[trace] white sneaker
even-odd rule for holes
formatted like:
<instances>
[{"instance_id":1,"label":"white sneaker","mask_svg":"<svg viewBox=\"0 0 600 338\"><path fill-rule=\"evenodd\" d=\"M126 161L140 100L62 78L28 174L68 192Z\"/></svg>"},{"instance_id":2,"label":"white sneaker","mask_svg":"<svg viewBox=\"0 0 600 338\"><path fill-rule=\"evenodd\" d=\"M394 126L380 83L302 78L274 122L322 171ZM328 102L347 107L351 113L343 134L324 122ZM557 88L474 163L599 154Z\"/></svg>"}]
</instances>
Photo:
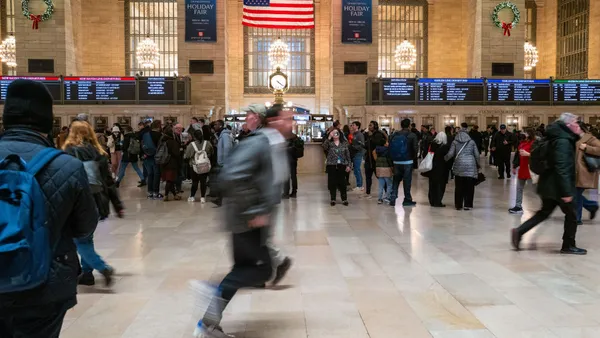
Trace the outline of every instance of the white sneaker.
<instances>
[{"instance_id":1,"label":"white sneaker","mask_svg":"<svg viewBox=\"0 0 600 338\"><path fill-rule=\"evenodd\" d=\"M195 198L193 197L189 197L188 200L188 202L195 202Z\"/></svg>"},{"instance_id":2,"label":"white sneaker","mask_svg":"<svg viewBox=\"0 0 600 338\"><path fill-rule=\"evenodd\" d=\"M201 200L200 200L202 204L205 204L206 203L206 199L205 198L201 198Z\"/></svg>"},{"instance_id":3,"label":"white sneaker","mask_svg":"<svg viewBox=\"0 0 600 338\"><path fill-rule=\"evenodd\" d=\"M373 198L372 195L368 194L370 195L366 195L366 199L369 200L371 200Z\"/></svg>"},{"instance_id":4,"label":"white sneaker","mask_svg":"<svg viewBox=\"0 0 600 338\"><path fill-rule=\"evenodd\" d=\"M361 188L357 187L353 188L355 189L352 189L353 192L357 192L361 191Z\"/></svg>"}]
</instances>

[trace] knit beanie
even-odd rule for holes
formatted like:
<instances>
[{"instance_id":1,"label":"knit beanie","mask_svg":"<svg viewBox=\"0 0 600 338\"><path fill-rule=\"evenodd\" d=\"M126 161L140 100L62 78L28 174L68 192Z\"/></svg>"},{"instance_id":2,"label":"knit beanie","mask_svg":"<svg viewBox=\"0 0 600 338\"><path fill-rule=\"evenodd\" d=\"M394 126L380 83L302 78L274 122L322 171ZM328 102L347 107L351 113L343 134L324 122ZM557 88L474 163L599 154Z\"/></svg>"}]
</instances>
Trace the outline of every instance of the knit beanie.
<instances>
[{"instance_id":1,"label":"knit beanie","mask_svg":"<svg viewBox=\"0 0 600 338\"><path fill-rule=\"evenodd\" d=\"M3 120L5 129L15 128L19 127L31 129L39 132L48 134L52 131L53 125L53 98L43 83L30 80L19 79L14 81L8 86L7 91L3 114Z\"/></svg>"}]
</instances>

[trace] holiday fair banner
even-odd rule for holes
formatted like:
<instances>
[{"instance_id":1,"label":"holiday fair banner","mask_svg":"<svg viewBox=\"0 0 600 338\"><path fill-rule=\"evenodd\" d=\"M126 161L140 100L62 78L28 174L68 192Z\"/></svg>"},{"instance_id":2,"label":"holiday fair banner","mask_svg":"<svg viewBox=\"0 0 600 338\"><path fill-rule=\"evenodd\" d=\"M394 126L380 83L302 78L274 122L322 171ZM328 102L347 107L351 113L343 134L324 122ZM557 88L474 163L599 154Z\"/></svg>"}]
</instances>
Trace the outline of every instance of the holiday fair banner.
<instances>
[{"instance_id":1,"label":"holiday fair banner","mask_svg":"<svg viewBox=\"0 0 600 338\"><path fill-rule=\"evenodd\" d=\"M217 42L216 15L216 0L185 0L185 18L186 22L185 31L185 42Z\"/></svg>"},{"instance_id":2,"label":"holiday fair banner","mask_svg":"<svg viewBox=\"0 0 600 338\"><path fill-rule=\"evenodd\" d=\"M352 43L357 44L372 43L372 0L342 0L342 43Z\"/></svg>"}]
</instances>

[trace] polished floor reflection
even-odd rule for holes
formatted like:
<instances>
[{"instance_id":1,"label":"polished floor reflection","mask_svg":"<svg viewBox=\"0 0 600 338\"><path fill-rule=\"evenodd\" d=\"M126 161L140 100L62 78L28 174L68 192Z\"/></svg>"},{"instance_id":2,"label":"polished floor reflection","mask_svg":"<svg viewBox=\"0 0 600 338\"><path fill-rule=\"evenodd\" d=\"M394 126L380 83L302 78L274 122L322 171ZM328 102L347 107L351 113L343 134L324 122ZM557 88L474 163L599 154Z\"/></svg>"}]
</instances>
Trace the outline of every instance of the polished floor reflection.
<instances>
[{"instance_id":1,"label":"polished floor reflection","mask_svg":"<svg viewBox=\"0 0 600 338\"><path fill-rule=\"evenodd\" d=\"M531 186L526 187L525 215L509 215L507 211L515 197L515 180L498 181L491 169L486 168L488 180L476 189L475 210L458 212L452 208L453 182L448 186L445 209L432 209L427 204L427 181L420 177L414 181L413 194L419 205L410 209L380 205L357 194L351 194L349 207L329 207L325 176L301 176L298 200L285 201L281 207L276 228L276 242L295 259L293 268L277 290L243 290L229 306L223 325L225 330L240 338L363 338L427 337L444 338L543 338L600 338L600 227L587 220L578 230L578 245L589 250L589 255L580 257L559 255L563 222L559 212L525 237L522 247L531 249L516 253L510 249L509 230L531 215L540 204ZM188 279L220 280L230 265L227 235L220 231L220 210L200 203L147 201L144 193L134 186L135 176L131 171L121 189L127 208L127 219L112 219L99 225L96 235L97 249L119 274L113 290L83 286L79 290L79 304L67 314L62 337L73 338L153 337L168 338L190 337L198 314L194 313L193 298L187 287Z\"/></svg>"}]
</instances>

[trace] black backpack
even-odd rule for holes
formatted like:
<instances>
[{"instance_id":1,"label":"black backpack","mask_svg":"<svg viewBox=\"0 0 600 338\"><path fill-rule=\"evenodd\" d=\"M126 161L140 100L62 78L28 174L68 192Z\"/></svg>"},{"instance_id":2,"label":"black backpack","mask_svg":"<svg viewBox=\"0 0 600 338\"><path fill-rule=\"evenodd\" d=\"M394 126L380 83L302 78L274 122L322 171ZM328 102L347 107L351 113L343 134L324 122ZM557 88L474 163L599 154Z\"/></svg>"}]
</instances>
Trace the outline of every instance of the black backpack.
<instances>
[{"instance_id":1,"label":"black backpack","mask_svg":"<svg viewBox=\"0 0 600 338\"><path fill-rule=\"evenodd\" d=\"M536 174L541 175L549 169L550 165L550 141L543 137L538 137L534 142L531 149L529 164L530 170Z\"/></svg>"},{"instance_id":2,"label":"black backpack","mask_svg":"<svg viewBox=\"0 0 600 338\"><path fill-rule=\"evenodd\" d=\"M296 159L302 158L304 155L304 141L300 138L298 137L297 136L293 142L294 154Z\"/></svg>"}]
</instances>

